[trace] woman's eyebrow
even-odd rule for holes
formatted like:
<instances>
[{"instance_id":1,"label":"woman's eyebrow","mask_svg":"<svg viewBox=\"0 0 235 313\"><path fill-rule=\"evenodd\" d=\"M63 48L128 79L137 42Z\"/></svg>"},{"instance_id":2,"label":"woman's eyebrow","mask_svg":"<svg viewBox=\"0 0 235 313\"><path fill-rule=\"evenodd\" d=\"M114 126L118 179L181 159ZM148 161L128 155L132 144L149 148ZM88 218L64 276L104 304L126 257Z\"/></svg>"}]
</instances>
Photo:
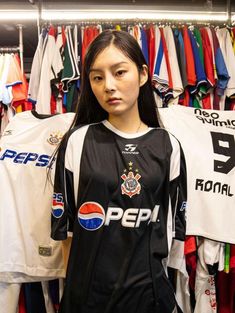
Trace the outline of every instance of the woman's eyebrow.
<instances>
[{"instance_id":1,"label":"woman's eyebrow","mask_svg":"<svg viewBox=\"0 0 235 313\"><path fill-rule=\"evenodd\" d=\"M122 61L123 62L119 62L112 65L111 68L114 68L122 64L128 64L128 62ZM99 68L92 68L91 67L90 72L95 71L97 71L102 72L103 70Z\"/></svg>"}]
</instances>

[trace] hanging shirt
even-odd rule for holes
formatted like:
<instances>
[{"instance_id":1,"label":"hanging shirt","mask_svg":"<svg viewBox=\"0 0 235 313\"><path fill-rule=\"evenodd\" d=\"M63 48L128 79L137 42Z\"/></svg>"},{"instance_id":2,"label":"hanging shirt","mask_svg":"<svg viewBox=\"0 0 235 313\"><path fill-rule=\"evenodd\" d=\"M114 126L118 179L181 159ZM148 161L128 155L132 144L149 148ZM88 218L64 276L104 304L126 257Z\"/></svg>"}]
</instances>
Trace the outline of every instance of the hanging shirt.
<instances>
[{"instance_id":1,"label":"hanging shirt","mask_svg":"<svg viewBox=\"0 0 235 313\"><path fill-rule=\"evenodd\" d=\"M168 103L169 99L171 99L173 96L173 85L172 74L171 70L169 57L168 50L164 34L163 28L160 28L161 37L163 48L164 53L166 61L167 70L169 79L169 86L168 91L167 89L165 96L164 94L166 104Z\"/></svg>"},{"instance_id":2,"label":"hanging shirt","mask_svg":"<svg viewBox=\"0 0 235 313\"><path fill-rule=\"evenodd\" d=\"M51 105L54 99L56 103L55 106L55 110L51 109L52 114L57 113L63 113L62 98L63 97L61 87L61 82L63 66L64 56L64 48L66 41L66 37L65 39L63 38L64 28L59 26L57 29L56 45L55 50L55 56L52 61L51 82L52 94L51 101Z\"/></svg>"},{"instance_id":3,"label":"hanging shirt","mask_svg":"<svg viewBox=\"0 0 235 313\"><path fill-rule=\"evenodd\" d=\"M47 169L51 156L62 137L69 127L74 116L72 113L47 117L40 115L33 111L28 111L14 115L3 133L0 142L0 168L1 186L0 209L0 227L1 231L0 242L0 281L5 282L17 283L31 281L47 280L64 276L64 269L61 249L61 245L50 238L50 209L52 198L52 191L53 187L47 174Z\"/></svg>"},{"instance_id":4,"label":"hanging shirt","mask_svg":"<svg viewBox=\"0 0 235 313\"><path fill-rule=\"evenodd\" d=\"M0 101L4 103L5 105L9 105L11 103L12 99L12 96L11 87L10 85L7 89L6 83L9 70L11 64L12 56L11 54L6 54L1 56L1 67L0 86Z\"/></svg>"},{"instance_id":5,"label":"hanging shirt","mask_svg":"<svg viewBox=\"0 0 235 313\"><path fill-rule=\"evenodd\" d=\"M197 81L196 77L195 68L194 58L192 48L190 39L189 35L189 31L187 27L185 26L183 29L183 37L185 50L186 62L186 68L188 83L188 85L193 86L195 86Z\"/></svg>"},{"instance_id":6,"label":"hanging shirt","mask_svg":"<svg viewBox=\"0 0 235 313\"><path fill-rule=\"evenodd\" d=\"M141 34L140 27L139 25L135 25L133 28L133 37L135 38L141 48Z\"/></svg>"},{"instance_id":7,"label":"hanging shirt","mask_svg":"<svg viewBox=\"0 0 235 313\"><path fill-rule=\"evenodd\" d=\"M12 59L12 62L14 62L14 68L18 75L19 79L20 77L21 83L13 84L12 86L12 100L11 104L13 107L18 109L18 113L20 108L20 107L24 109L25 109L25 105L27 97L28 91L28 84L24 73L21 72L20 63L20 59L18 55L16 53Z\"/></svg>"},{"instance_id":8,"label":"hanging shirt","mask_svg":"<svg viewBox=\"0 0 235 313\"><path fill-rule=\"evenodd\" d=\"M174 39L173 33L171 27L167 26L163 28L163 30L167 48L168 51L169 61L172 77L173 93L173 97L176 98L175 104L177 104L178 100L177 102L178 97L182 92L183 94L183 88L182 81L179 68Z\"/></svg>"},{"instance_id":9,"label":"hanging shirt","mask_svg":"<svg viewBox=\"0 0 235 313\"><path fill-rule=\"evenodd\" d=\"M206 76L203 65L201 62L199 51L199 49L195 38L190 30L189 29L188 34L190 39L192 50L194 60L195 68L195 72L197 81L195 86L190 87L190 91L193 95L193 93L198 93L200 97L202 93L204 93L205 88L206 90L207 82Z\"/></svg>"},{"instance_id":10,"label":"hanging shirt","mask_svg":"<svg viewBox=\"0 0 235 313\"><path fill-rule=\"evenodd\" d=\"M217 75L216 66L215 57L215 53L214 49L213 40L211 29L210 27L205 27L206 33L207 31L209 42L210 40L210 44L212 51L212 58L214 73L215 80L217 80L218 76Z\"/></svg>"},{"instance_id":11,"label":"hanging shirt","mask_svg":"<svg viewBox=\"0 0 235 313\"><path fill-rule=\"evenodd\" d=\"M146 30L143 28L141 28L141 45L143 54L145 58L147 66L149 64L148 51L148 46L147 39Z\"/></svg>"},{"instance_id":12,"label":"hanging shirt","mask_svg":"<svg viewBox=\"0 0 235 313\"><path fill-rule=\"evenodd\" d=\"M213 63L213 55L211 45L207 31L205 28L201 28L200 31L202 37L202 41L204 58L205 70L208 82L212 88L215 84L215 79Z\"/></svg>"},{"instance_id":13,"label":"hanging shirt","mask_svg":"<svg viewBox=\"0 0 235 313\"><path fill-rule=\"evenodd\" d=\"M193 29L193 33L196 40L198 46L200 59L201 63L203 66L204 69L204 62L203 47L202 38L200 32L198 28L194 27Z\"/></svg>"},{"instance_id":14,"label":"hanging shirt","mask_svg":"<svg viewBox=\"0 0 235 313\"><path fill-rule=\"evenodd\" d=\"M64 60L64 66L62 74L62 80L61 78L62 84L62 89L64 92L68 92L71 83L76 81L79 79L80 75L77 62L74 51L72 38L71 33L71 27L67 25L66 32L67 30L66 41Z\"/></svg>"},{"instance_id":15,"label":"hanging shirt","mask_svg":"<svg viewBox=\"0 0 235 313\"><path fill-rule=\"evenodd\" d=\"M213 108L214 94L214 90L210 87L214 87L216 85L216 81L215 72L213 61L213 53L211 45L211 42L206 28L200 28L200 34L201 32L203 50L204 58L204 67L208 83L208 90L206 96L203 97L202 102L202 108L205 109L211 109Z\"/></svg>"},{"instance_id":16,"label":"hanging shirt","mask_svg":"<svg viewBox=\"0 0 235 313\"><path fill-rule=\"evenodd\" d=\"M215 278L214 274L209 273L208 267L206 263L206 259L205 253L211 253L213 264L219 261L219 254L220 253L215 253L215 249L212 245L211 247L207 245L207 238L200 243L198 250L198 258L196 274L195 291L196 304L195 306L194 313L199 313L203 312L208 313L216 313L217 311L216 291ZM206 244L210 251L206 251ZM217 242L213 242L216 244L217 246ZM217 252L217 248L216 251Z\"/></svg>"},{"instance_id":17,"label":"hanging shirt","mask_svg":"<svg viewBox=\"0 0 235 313\"><path fill-rule=\"evenodd\" d=\"M180 240L184 240L186 196L185 166L181 149L177 140L162 128L148 129L140 133L132 134L123 133L112 126L107 120L101 123L76 128L64 143L59 152L56 169L53 207L52 208L52 238L59 240L66 239L68 230L73 232L65 289L61 305L60 312L67 313L83 312L111 313L136 312L144 313L157 312L172 313L175 307L174 292L168 280L161 261L167 256L171 246L172 236Z\"/></svg>"},{"instance_id":18,"label":"hanging shirt","mask_svg":"<svg viewBox=\"0 0 235 313\"><path fill-rule=\"evenodd\" d=\"M14 62L16 61L15 56L17 55L11 54L10 55L10 63L7 75L6 83L6 87L13 86L18 84L22 84L22 76L20 67L20 63Z\"/></svg>"},{"instance_id":19,"label":"hanging shirt","mask_svg":"<svg viewBox=\"0 0 235 313\"><path fill-rule=\"evenodd\" d=\"M84 58L86 53L86 51L90 43L97 37L100 32L100 28L92 26L88 26L83 29L82 42L82 63L84 62Z\"/></svg>"},{"instance_id":20,"label":"hanging shirt","mask_svg":"<svg viewBox=\"0 0 235 313\"><path fill-rule=\"evenodd\" d=\"M205 110L188 108L181 106L173 106L163 109L159 109L161 118L164 125L169 131L179 139L185 152L188 177L188 198L187 221L187 234L201 236L217 241L235 243L235 229L234 225L235 213L234 207L235 189L235 111L225 111Z\"/></svg>"},{"instance_id":21,"label":"hanging shirt","mask_svg":"<svg viewBox=\"0 0 235 313\"><path fill-rule=\"evenodd\" d=\"M235 56L232 45L229 33L227 29L223 28L224 29L217 29L216 32L221 49L224 59L228 74L230 78L227 83L226 95L229 97L235 94Z\"/></svg>"},{"instance_id":22,"label":"hanging shirt","mask_svg":"<svg viewBox=\"0 0 235 313\"><path fill-rule=\"evenodd\" d=\"M184 253L185 242L180 241L178 240L174 240L170 251L169 262L168 260L167 266L173 268L177 269L176 274L176 288L175 286L176 292L176 297L178 305L181 308L182 312L188 313L192 313L190 302L189 282L189 278L188 273L186 269L186 261Z\"/></svg>"},{"instance_id":23,"label":"hanging shirt","mask_svg":"<svg viewBox=\"0 0 235 313\"><path fill-rule=\"evenodd\" d=\"M40 81L39 86L36 105L36 109L38 113L43 114L50 114L51 112L51 108L50 104L51 98L51 71L53 59L55 55L55 51L57 51L56 46L56 42L55 35L56 37L55 28L51 26L49 31L41 65Z\"/></svg>"},{"instance_id":24,"label":"hanging shirt","mask_svg":"<svg viewBox=\"0 0 235 313\"><path fill-rule=\"evenodd\" d=\"M149 54L148 58L149 62L149 70L151 78L153 76L154 68L154 61L156 52L155 49L155 35L154 26L151 25L146 31L147 31L148 43L148 50Z\"/></svg>"},{"instance_id":25,"label":"hanging shirt","mask_svg":"<svg viewBox=\"0 0 235 313\"><path fill-rule=\"evenodd\" d=\"M36 104L37 100L41 73L41 68L43 56L45 49L48 37L47 30L43 29L41 34L40 34L38 43L35 54L34 55L31 70L28 92L28 100L34 104Z\"/></svg>"},{"instance_id":26,"label":"hanging shirt","mask_svg":"<svg viewBox=\"0 0 235 313\"><path fill-rule=\"evenodd\" d=\"M74 52L73 43L71 33L71 27L67 25L66 30L67 31L66 40L65 52L64 61L64 67L63 69L61 83L62 81L62 89L64 93L68 93L66 95L66 101L64 101L64 105L66 106L66 110L69 112L71 111L72 103L73 96L76 88L77 82L77 81L80 77L80 74L78 66L77 59Z\"/></svg>"},{"instance_id":27,"label":"hanging shirt","mask_svg":"<svg viewBox=\"0 0 235 313\"><path fill-rule=\"evenodd\" d=\"M169 79L166 62L161 35L159 27L155 25L155 53L156 51L154 62L154 73L152 79L154 86L161 95L162 93L162 98L164 95L169 88Z\"/></svg>"},{"instance_id":28,"label":"hanging shirt","mask_svg":"<svg viewBox=\"0 0 235 313\"><path fill-rule=\"evenodd\" d=\"M212 27L211 30L213 40L213 44L215 56L215 60L217 76L218 78L216 88L216 93L220 96L224 95L224 92L227 87L230 78L222 52L220 46L215 30Z\"/></svg>"},{"instance_id":29,"label":"hanging shirt","mask_svg":"<svg viewBox=\"0 0 235 313\"><path fill-rule=\"evenodd\" d=\"M184 88L186 87L188 83L187 79L186 68L186 61L185 54L184 43L181 31L177 29L174 30L174 34L176 49L178 60L179 67L182 81L183 87Z\"/></svg>"}]
</instances>

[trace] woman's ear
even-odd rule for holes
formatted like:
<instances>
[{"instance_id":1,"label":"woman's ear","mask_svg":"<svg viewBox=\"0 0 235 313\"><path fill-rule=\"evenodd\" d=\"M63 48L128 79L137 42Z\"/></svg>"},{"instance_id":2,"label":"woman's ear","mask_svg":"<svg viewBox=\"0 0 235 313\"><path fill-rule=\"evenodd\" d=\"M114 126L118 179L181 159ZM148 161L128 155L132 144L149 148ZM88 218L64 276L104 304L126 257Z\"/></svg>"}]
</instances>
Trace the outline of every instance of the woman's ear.
<instances>
[{"instance_id":1,"label":"woman's ear","mask_svg":"<svg viewBox=\"0 0 235 313\"><path fill-rule=\"evenodd\" d=\"M142 67L141 71L140 72L140 87L142 86L147 82L148 78L148 69L147 65L144 64Z\"/></svg>"}]
</instances>

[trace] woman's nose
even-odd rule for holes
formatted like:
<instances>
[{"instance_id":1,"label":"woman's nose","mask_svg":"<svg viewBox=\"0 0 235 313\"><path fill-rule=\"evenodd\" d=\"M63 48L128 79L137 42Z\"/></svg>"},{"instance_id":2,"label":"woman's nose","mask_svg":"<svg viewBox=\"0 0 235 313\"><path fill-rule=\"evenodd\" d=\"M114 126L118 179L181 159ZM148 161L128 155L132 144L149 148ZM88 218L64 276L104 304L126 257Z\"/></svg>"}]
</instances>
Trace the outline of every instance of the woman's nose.
<instances>
[{"instance_id":1,"label":"woman's nose","mask_svg":"<svg viewBox=\"0 0 235 313\"><path fill-rule=\"evenodd\" d=\"M114 77L113 77L110 75L106 77L105 80L105 92L111 92L116 90L115 84L115 80Z\"/></svg>"}]
</instances>

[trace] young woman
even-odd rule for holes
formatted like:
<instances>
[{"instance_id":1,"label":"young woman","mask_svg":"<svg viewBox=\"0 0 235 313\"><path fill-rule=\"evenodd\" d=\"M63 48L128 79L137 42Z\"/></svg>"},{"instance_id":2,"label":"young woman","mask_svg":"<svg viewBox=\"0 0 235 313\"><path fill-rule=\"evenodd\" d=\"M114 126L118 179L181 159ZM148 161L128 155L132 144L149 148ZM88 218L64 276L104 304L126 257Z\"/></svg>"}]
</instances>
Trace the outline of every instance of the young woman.
<instances>
[{"instance_id":1,"label":"young woman","mask_svg":"<svg viewBox=\"0 0 235 313\"><path fill-rule=\"evenodd\" d=\"M173 289L168 279L162 262L168 255L172 239L185 240L185 221L186 181L184 157L178 141L164 129L160 128L148 69L140 47L134 38L126 32L118 31L103 31L90 45L85 58L83 70L81 95L79 100L78 109L72 128L63 141L58 152L55 178L52 214L52 237L56 240L66 240L68 232L72 232L72 241L67 271L65 288L59 313L169 313L175 312L176 306Z\"/></svg>"}]
</instances>

